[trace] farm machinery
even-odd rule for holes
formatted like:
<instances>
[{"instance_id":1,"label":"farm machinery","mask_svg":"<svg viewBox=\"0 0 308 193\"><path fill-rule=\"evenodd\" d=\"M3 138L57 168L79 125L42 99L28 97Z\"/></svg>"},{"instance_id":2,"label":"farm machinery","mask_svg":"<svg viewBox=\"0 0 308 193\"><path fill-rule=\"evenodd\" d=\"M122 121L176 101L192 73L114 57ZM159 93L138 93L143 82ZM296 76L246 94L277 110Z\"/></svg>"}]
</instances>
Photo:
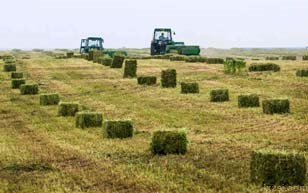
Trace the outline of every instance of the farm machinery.
<instances>
[{"instance_id":1,"label":"farm machinery","mask_svg":"<svg viewBox=\"0 0 308 193\"><path fill-rule=\"evenodd\" d=\"M81 55L83 53L90 53L88 52L92 49L101 50L105 49L103 47L103 42L104 42L103 38L99 37L89 37L86 39L82 39L81 42L80 47L80 51Z\"/></svg>"},{"instance_id":2,"label":"farm machinery","mask_svg":"<svg viewBox=\"0 0 308 193\"><path fill-rule=\"evenodd\" d=\"M170 53L174 53L182 55L199 55L200 53L200 47L195 45L185 45L184 42L177 42L173 41L173 39L172 35L176 35L175 34L170 28L155 28L153 38L151 44L151 55L162 55Z\"/></svg>"},{"instance_id":3,"label":"farm machinery","mask_svg":"<svg viewBox=\"0 0 308 193\"><path fill-rule=\"evenodd\" d=\"M87 39L83 39L81 40L80 49L80 53L83 54L89 54L90 51L93 50L101 51L102 53L111 56L109 57L113 57L114 54L118 53L123 55L127 55L126 51L116 50L108 50L104 49L103 45L104 41L104 39L100 37L88 37Z\"/></svg>"}]
</instances>

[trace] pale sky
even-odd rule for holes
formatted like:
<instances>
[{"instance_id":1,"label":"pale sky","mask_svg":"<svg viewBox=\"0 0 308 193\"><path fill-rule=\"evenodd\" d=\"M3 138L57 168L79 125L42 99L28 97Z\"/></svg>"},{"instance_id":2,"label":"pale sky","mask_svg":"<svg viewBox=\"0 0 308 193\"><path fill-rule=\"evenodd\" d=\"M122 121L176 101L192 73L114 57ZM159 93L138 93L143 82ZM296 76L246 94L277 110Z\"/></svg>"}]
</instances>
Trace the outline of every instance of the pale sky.
<instances>
[{"instance_id":1,"label":"pale sky","mask_svg":"<svg viewBox=\"0 0 308 193\"><path fill-rule=\"evenodd\" d=\"M0 49L20 48L24 49L39 48L79 48L80 39L89 36L100 36L104 38L105 42L104 46L108 48L119 48L123 47L134 48L140 48L149 47L154 27L170 27L176 32L175 41L184 41L187 45L194 44L204 47L228 48L235 47L308 47L308 0L177 0L87 0L2 0L0 14L1 18L0 25Z\"/></svg>"}]
</instances>

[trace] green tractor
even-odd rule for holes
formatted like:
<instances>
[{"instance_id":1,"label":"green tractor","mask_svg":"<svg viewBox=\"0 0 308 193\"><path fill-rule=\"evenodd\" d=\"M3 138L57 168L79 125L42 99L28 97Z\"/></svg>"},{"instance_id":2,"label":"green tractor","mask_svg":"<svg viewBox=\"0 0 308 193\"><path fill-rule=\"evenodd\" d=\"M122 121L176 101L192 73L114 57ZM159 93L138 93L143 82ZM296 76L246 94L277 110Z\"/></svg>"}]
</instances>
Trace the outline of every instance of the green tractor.
<instances>
[{"instance_id":1,"label":"green tractor","mask_svg":"<svg viewBox=\"0 0 308 193\"><path fill-rule=\"evenodd\" d=\"M103 47L103 42L104 42L103 38L99 37L89 37L86 39L82 39L81 42L80 47L80 51L81 55L83 53L90 53L88 52L92 49L101 50L105 49Z\"/></svg>"},{"instance_id":2,"label":"green tractor","mask_svg":"<svg viewBox=\"0 0 308 193\"><path fill-rule=\"evenodd\" d=\"M104 42L103 38L99 37L88 37L87 39L83 39L81 40L80 51L81 54L85 53L89 53L91 49L92 50L97 50L102 51L103 54L106 54L110 56L111 57L116 54L119 54L127 56L127 52L122 50L106 50L103 48L103 44Z\"/></svg>"},{"instance_id":3,"label":"green tractor","mask_svg":"<svg viewBox=\"0 0 308 193\"><path fill-rule=\"evenodd\" d=\"M156 28L154 31L153 39L151 43L151 55L162 55L170 53L174 53L182 55L199 55L200 53L200 47L198 46L188 46L183 43L185 42L177 42L173 41L172 35L176 35L175 34L170 28Z\"/></svg>"}]
</instances>

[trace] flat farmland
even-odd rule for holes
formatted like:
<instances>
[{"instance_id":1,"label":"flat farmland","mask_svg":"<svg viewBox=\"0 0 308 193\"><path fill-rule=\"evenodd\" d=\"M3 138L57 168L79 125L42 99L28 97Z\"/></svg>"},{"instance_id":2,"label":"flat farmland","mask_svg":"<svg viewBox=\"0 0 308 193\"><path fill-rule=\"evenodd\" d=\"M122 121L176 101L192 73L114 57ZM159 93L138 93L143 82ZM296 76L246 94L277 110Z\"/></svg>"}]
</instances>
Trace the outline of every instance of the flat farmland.
<instances>
[{"instance_id":1,"label":"flat farmland","mask_svg":"<svg viewBox=\"0 0 308 193\"><path fill-rule=\"evenodd\" d=\"M89 128L85 129L75 128L75 117L58 117L58 106L39 106L39 95L20 95L20 90L12 89L10 73L0 71L0 192L133 192L226 192L308 192L307 183L302 187L264 187L252 184L250 180L250 164L252 151L264 148L299 152L308 157L308 78L296 77L296 69L307 68L308 61L286 61L282 60L272 61L281 67L280 72L245 72L240 75L225 75L223 64L188 63L181 61L171 61L164 59L138 59L137 75L154 76L158 77L157 86L139 86L135 78L123 79L123 69L114 69L79 58L65 59L56 59L43 53L29 52L31 59L17 59L17 71L24 72L27 83L39 83L39 93L59 93L62 102L79 102L83 109L103 113L103 120L131 119L134 126L134 136L129 139L108 139L103 137L102 128ZM152 133L158 129L183 129L187 132L188 146L187 153L183 155L171 155L161 156L153 155L150 149ZM239 108L237 96L244 94L258 94L260 101L273 98L288 98L290 102L290 114L270 115L262 113L262 107L252 108ZM160 83L161 71L169 68L177 70L177 88L161 88ZM219 103L210 102L210 90L221 88L229 89L230 101ZM198 82L200 91L198 94L181 94L180 82ZM247 66L256 62L269 62L264 60L254 61L247 59ZM0 61L0 67L3 68L4 62Z\"/></svg>"}]
</instances>

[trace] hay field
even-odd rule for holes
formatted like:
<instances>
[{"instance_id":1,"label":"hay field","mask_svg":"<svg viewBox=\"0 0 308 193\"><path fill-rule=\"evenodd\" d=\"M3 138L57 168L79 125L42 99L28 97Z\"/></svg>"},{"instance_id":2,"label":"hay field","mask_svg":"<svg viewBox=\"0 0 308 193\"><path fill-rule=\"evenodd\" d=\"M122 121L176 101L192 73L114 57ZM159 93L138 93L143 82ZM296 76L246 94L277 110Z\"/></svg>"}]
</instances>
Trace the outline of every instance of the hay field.
<instances>
[{"instance_id":1,"label":"hay field","mask_svg":"<svg viewBox=\"0 0 308 193\"><path fill-rule=\"evenodd\" d=\"M195 81L199 83L200 94L181 94L179 85L173 89L164 89L159 86L139 86L136 79L123 79L123 69L113 69L81 59L55 59L43 53L27 52L31 59L20 59L17 63L17 71L25 71L27 83L39 83L40 93L59 93L62 101L78 102L86 109L103 113L103 120L120 119L132 119L136 133L132 139L104 139L101 128L80 129L75 127L75 119L71 117L57 117L57 106L39 106L39 95L23 96L19 91L11 89L10 73L0 71L0 192L132 192L223 192L227 193L252 192L308 192L307 183L305 187L265 188L250 183L250 157L253 150L264 148L295 151L308 155L308 78L295 77L296 69L308 67L308 61L273 61L281 66L281 72L257 72L236 76L223 74L223 65L217 64L173 62L160 59L138 60L137 75L157 75L159 83L161 70L172 68L176 69L178 82ZM168 128L186 128L189 142L187 154L183 155L153 156L150 151L151 135L153 131ZM267 115L262 113L262 108L239 109L236 96L249 93L258 94L261 100L273 98L289 98L291 105L291 113L284 115ZM230 102L211 103L209 99L211 89L229 88ZM247 65L256 61L247 60ZM1 60L0 64L1 70L4 64Z\"/></svg>"}]
</instances>

